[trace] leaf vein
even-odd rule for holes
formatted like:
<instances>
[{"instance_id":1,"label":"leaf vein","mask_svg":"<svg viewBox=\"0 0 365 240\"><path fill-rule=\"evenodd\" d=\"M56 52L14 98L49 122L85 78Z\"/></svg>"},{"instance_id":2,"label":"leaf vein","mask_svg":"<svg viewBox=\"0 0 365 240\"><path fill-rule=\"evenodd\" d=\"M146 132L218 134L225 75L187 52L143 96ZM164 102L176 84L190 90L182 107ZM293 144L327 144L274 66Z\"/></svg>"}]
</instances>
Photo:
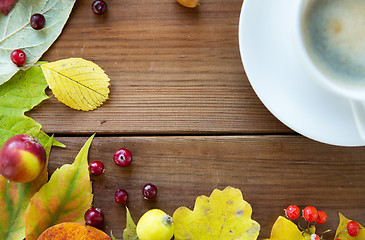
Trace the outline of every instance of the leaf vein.
<instances>
[{"instance_id":1,"label":"leaf vein","mask_svg":"<svg viewBox=\"0 0 365 240\"><path fill-rule=\"evenodd\" d=\"M91 91L96 93L97 94L101 95L102 97L106 97L101 93L100 93L94 89L90 88L90 87L79 82L66 75L63 74L51 68L48 68L52 71L53 71L69 80L77 84L78 84L83 87L90 90Z\"/></svg>"}]
</instances>

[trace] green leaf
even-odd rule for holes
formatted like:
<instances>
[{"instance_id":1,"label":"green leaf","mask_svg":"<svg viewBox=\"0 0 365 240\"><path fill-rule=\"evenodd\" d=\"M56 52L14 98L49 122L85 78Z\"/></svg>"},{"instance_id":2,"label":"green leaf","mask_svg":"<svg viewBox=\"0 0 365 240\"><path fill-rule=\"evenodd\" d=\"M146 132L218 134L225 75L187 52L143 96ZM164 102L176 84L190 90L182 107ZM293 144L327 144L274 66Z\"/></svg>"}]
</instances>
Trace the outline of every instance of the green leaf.
<instances>
[{"instance_id":1,"label":"green leaf","mask_svg":"<svg viewBox=\"0 0 365 240\"><path fill-rule=\"evenodd\" d=\"M111 230L111 238L112 240L116 240L116 239L113 234Z\"/></svg>"},{"instance_id":2,"label":"green leaf","mask_svg":"<svg viewBox=\"0 0 365 240\"><path fill-rule=\"evenodd\" d=\"M0 86L0 147L4 144L6 140L15 135L20 134L27 134L35 137L44 145L48 142L49 138L41 129L41 125L23 114L25 113L49 97L45 94L45 90L48 86L40 67L33 67L25 71L20 71L7 82ZM58 146L64 146L64 145L54 140L53 145Z\"/></svg>"},{"instance_id":3,"label":"green leaf","mask_svg":"<svg viewBox=\"0 0 365 240\"><path fill-rule=\"evenodd\" d=\"M133 220L130 213L129 209L126 206L126 227L123 232L123 239L126 240L134 240L138 239L136 231L136 225Z\"/></svg>"},{"instance_id":4,"label":"green leaf","mask_svg":"<svg viewBox=\"0 0 365 240\"><path fill-rule=\"evenodd\" d=\"M25 231L27 240L36 240L45 230L54 225L65 222L77 222L83 224L84 222L84 214L91 206L93 198L92 189L88 168L88 153L94 134L85 144L78 154L73 164L66 164L64 165L53 173L48 183L45 184L34 196L31 200L25 214Z\"/></svg>"},{"instance_id":5,"label":"green leaf","mask_svg":"<svg viewBox=\"0 0 365 240\"><path fill-rule=\"evenodd\" d=\"M14 49L21 49L26 53L27 59L25 64L23 67L27 68L37 62L43 54L52 44L60 34L67 20L75 2L75 0L19 0L15 6L7 16L4 15L0 15L0 85L11 78L20 68L11 62L9 55ZM30 16L36 13L43 14L46 20L46 24L44 28L40 30L35 30L30 27Z\"/></svg>"},{"instance_id":6,"label":"green leaf","mask_svg":"<svg viewBox=\"0 0 365 240\"><path fill-rule=\"evenodd\" d=\"M47 162L45 167L38 177L31 182L27 183L17 183L11 182L0 175L0 238L2 240L16 240L25 238L25 212L30 201L34 194L47 182L48 178L47 165L48 167L49 156L53 140L52 136L45 146L45 148L47 155Z\"/></svg>"}]
</instances>

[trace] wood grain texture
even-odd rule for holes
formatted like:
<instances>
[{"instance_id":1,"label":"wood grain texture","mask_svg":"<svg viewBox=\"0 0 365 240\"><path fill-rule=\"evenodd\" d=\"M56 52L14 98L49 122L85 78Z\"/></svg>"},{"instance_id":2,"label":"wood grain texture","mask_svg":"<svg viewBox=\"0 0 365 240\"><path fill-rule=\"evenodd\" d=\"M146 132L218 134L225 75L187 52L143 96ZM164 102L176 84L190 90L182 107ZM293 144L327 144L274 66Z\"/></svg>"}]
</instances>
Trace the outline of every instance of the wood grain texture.
<instances>
[{"instance_id":1,"label":"wood grain texture","mask_svg":"<svg viewBox=\"0 0 365 240\"><path fill-rule=\"evenodd\" d=\"M253 91L245 74L241 61L238 42L238 24L242 0L202 0L200 6L194 9L184 8L174 0L137 0L131 1L109 0L107 15L99 16L92 13L89 0L78 0L61 36L41 59L51 61L72 57L81 57L93 61L103 68L111 79L111 91L110 98L100 109L90 112L79 112L68 108L53 97L43 103L30 113L30 116L43 125L43 130L50 133L73 134L98 132L109 134L171 134L258 133L285 133L292 132L269 113Z\"/></svg>"},{"instance_id":2,"label":"wood grain texture","mask_svg":"<svg viewBox=\"0 0 365 240\"><path fill-rule=\"evenodd\" d=\"M114 202L114 193L119 187L129 191L130 199L127 205L136 222L146 210L159 207L171 215L180 206L186 206L192 209L197 196L210 194L214 188L222 189L227 186L239 188L243 193L245 199L253 206L253 218L261 224L260 240L269 237L272 225L278 216L284 214L283 209L290 204L297 204L301 207L312 205L328 213L328 222L321 229L336 229L338 222L338 210L348 217L365 224L365 205L365 148L348 148L336 147L318 143L302 137L288 136L273 136L171 137L95 137L90 150L89 161L100 160L104 162L106 170L102 176L92 177L94 193L94 206L101 207L105 214L106 225L104 229L109 235L111 230L119 240L125 225L125 208ZM63 164L72 162L87 138L56 138L66 144L67 148L52 148L49 170L52 172ZM127 147L133 153L133 162L129 167L123 168L116 166L112 160L113 153L120 147ZM142 186L150 181L158 187L159 193L157 200L149 201L143 199L141 193Z\"/></svg>"}]
</instances>

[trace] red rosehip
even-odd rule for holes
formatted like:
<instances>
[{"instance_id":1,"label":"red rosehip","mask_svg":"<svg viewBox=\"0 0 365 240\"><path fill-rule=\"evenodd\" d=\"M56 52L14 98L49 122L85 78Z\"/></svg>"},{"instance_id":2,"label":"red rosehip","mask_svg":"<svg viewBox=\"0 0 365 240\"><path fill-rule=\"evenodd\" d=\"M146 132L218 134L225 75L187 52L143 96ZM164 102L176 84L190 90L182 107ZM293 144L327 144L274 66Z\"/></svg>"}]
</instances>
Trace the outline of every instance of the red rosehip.
<instances>
[{"instance_id":1,"label":"red rosehip","mask_svg":"<svg viewBox=\"0 0 365 240\"><path fill-rule=\"evenodd\" d=\"M324 224L327 220L327 214L323 211L318 211L318 216L316 220L314 221L318 224Z\"/></svg>"},{"instance_id":2,"label":"red rosehip","mask_svg":"<svg viewBox=\"0 0 365 240\"><path fill-rule=\"evenodd\" d=\"M320 237L316 234L312 234L311 236L311 240L320 240Z\"/></svg>"},{"instance_id":3,"label":"red rosehip","mask_svg":"<svg viewBox=\"0 0 365 240\"><path fill-rule=\"evenodd\" d=\"M10 56L12 62L18 66L22 66L25 63L26 59L26 55L23 50L18 49L13 51L12 52Z\"/></svg>"},{"instance_id":4,"label":"red rosehip","mask_svg":"<svg viewBox=\"0 0 365 240\"><path fill-rule=\"evenodd\" d=\"M303 217L304 217L306 221L310 222L314 222L317 218L318 217L318 213L316 209L317 208L315 208L311 206L307 206L303 211Z\"/></svg>"},{"instance_id":5,"label":"red rosehip","mask_svg":"<svg viewBox=\"0 0 365 240\"><path fill-rule=\"evenodd\" d=\"M288 218L292 220L294 220L298 218L299 218L300 214L300 209L295 205L291 205L289 206L285 209L285 213L287 217Z\"/></svg>"},{"instance_id":6,"label":"red rosehip","mask_svg":"<svg viewBox=\"0 0 365 240\"><path fill-rule=\"evenodd\" d=\"M353 237L357 236L359 234L360 230L360 226L357 222L353 221L351 221L347 223L347 230L349 235Z\"/></svg>"}]
</instances>

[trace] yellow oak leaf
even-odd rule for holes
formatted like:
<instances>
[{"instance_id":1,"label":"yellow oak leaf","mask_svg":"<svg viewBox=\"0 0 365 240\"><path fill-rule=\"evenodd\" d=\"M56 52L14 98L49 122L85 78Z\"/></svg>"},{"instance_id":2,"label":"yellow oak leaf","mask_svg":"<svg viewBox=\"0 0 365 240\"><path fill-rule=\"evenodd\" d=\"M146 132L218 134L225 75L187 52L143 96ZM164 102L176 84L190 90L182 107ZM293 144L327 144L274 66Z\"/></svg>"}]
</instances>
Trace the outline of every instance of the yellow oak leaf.
<instances>
[{"instance_id":1,"label":"yellow oak leaf","mask_svg":"<svg viewBox=\"0 0 365 240\"><path fill-rule=\"evenodd\" d=\"M222 240L227 239L233 239L256 240L259 234L260 226L256 221L251 219L252 209L249 203L243 200L242 194L240 190L232 187L227 187L222 191L215 189L209 197L203 196L199 196L196 200L194 210L192 211L185 207L181 207L176 210L173 215L173 219L175 226L175 230L174 235L176 240L185 239L194 239L205 240L218 239Z\"/></svg>"},{"instance_id":2,"label":"yellow oak leaf","mask_svg":"<svg viewBox=\"0 0 365 240\"><path fill-rule=\"evenodd\" d=\"M347 229L347 223L351 221L352 220L348 219L345 217L340 213L339 214L339 225L336 231L335 237L342 239L340 240L364 240L365 238L365 231L364 227L359 224L360 226L360 230L358 235L354 237L352 237L348 234Z\"/></svg>"},{"instance_id":3,"label":"yellow oak leaf","mask_svg":"<svg viewBox=\"0 0 365 240\"><path fill-rule=\"evenodd\" d=\"M109 89L108 87L110 79L100 67L94 63L81 58L70 58L68 59L61 60L54 62L46 63L41 65L45 78L50 88L57 99L66 105L74 109L79 110L87 111L95 109L101 105L108 99Z\"/></svg>"},{"instance_id":4,"label":"yellow oak leaf","mask_svg":"<svg viewBox=\"0 0 365 240\"><path fill-rule=\"evenodd\" d=\"M300 231L297 225L291 221L284 217L280 216L279 216L274 224L272 228L271 235L270 239L265 239L268 240L306 240L311 239L311 234L307 233L303 233L303 231ZM313 225L310 229L310 233L315 233L315 228Z\"/></svg>"}]
</instances>

